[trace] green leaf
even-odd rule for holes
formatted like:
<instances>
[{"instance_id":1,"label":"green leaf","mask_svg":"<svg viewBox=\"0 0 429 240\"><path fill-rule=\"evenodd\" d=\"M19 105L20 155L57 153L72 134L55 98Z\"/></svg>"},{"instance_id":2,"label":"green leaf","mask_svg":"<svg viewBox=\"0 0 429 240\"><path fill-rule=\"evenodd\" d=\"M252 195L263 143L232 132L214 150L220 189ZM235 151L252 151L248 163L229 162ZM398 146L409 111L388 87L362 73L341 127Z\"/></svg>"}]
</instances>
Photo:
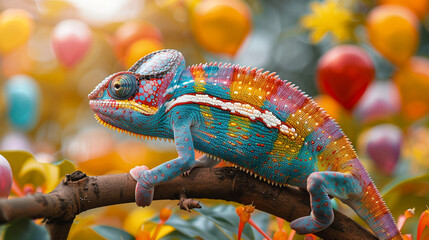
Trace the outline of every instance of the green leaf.
<instances>
[{"instance_id":1,"label":"green leaf","mask_svg":"<svg viewBox=\"0 0 429 240\"><path fill-rule=\"evenodd\" d=\"M165 224L173 227L182 234L190 238L200 237L204 239L228 239L222 234L218 231L214 234L213 231L214 225L203 218L199 217L193 218L189 220L185 220L176 215L172 215ZM153 219L154 223L159 221L157 219ZM206 222L202 222L202 220Z\"/></svg>"},{"instance_id":2,"label":"green leaf","mask_svg":"<svg viewBox=\"0 0 429 240\"><path fill-rule=\"evenodd\" d=\"M196 209L196 211L212 221L215 224L224 230L226 230L231 234L228 234L231 238L238 233L239 218L237 214L233 205L218 205L212 208L207 207L202 205L202 209ZM246 224L243 230L242 237L245 239L255 239L254 231L253 233L252 228L249 224Z\"/></svg>"},{"instance_id":3,"label":"green leaf","mask_svg":"<svg viewBox=\"0 0 429 240\"><path fill-rule=\"evenodd\" d=\"M98 226L92 226L91 228L100 235L105 238L109 240L114 240L118 239L125 240L135 240L134 236L131 235L127 232L121 229L116 228L108 226L96 225Z\"/></svg>"},{"instance_id":4,"label":"green leaf","mask_svg":"<svg viewBox=\"0 0 429 240\"><path fill-rule=\"evenodd\" d=\"M425 210L428 202L429 202L429 174L425 174L417 177L413 177L404 179L398 179L387 185L382 189L381 193L386 203L390 209L394 217L396 217L403 213L406 209L411 208L416 208L416 212L420 212Z\"/></svg>"},{"instance_id":5,"label":"green leaf","mask_svg":"<svg viewBox=\"0 0 429 240\"><path fill-rule=\"evenodd\" d=\"M1 237L1 233L6 229L8 225L7 224L4 224L0 225L0 235Z\"/></svg>"},{"instance_id":6,"label":"green leaf","mask_svg":"<svg viewBox=\"0 0 429 240\"><path fill-rule=\"evenodd\" d=\"M163 237L159 240L178 240L176 239L185 240L195 240L195 238L185 235L179 231L178 230L174 230L174 231Z\"/></svg>"},{"instance_id":7,"label":"green leaf","mask_svg":"<svg viewBox=\"0 0 429 240\"><path fill-rule=\"evenodd\" d=\"M4 236L4 240L49 240L50 238L49 234L45 227L36 224L31 220L26 218L22 218L14 221L7 227Z\"/></svg>"},{"instance_id":8,"label":"green leaf","mask_svg":"<svg viewBox=\"0 0 429 240\"><path fill-rule=\"evenodd\" d=\"M235 207L231 205L218 205L212 208L204 206L200 209L195 210L202 215L186 220L185 220L176 215L172 215L168 221L164 224L174 227L176 230L161 239L163 240L182 239L194 239L197 237L204 239L215 239L226 240L235 239L238 230L239 218L235 211ZM242 237L247 240L260 239L263 237L247 223L244 229ZM259 213L252 215L252 219L265 231L268 223L269 215L265 213ZM153 218L152 222L158 222L158 218Z\"/></svg>"}]
</instances>

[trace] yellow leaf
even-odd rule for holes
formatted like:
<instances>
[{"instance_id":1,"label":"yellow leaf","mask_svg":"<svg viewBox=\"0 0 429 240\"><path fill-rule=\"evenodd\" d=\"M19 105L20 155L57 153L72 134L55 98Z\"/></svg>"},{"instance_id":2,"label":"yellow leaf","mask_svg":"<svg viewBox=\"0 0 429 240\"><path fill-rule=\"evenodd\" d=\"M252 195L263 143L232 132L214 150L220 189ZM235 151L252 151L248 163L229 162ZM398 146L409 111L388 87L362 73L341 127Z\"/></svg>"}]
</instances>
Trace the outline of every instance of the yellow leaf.
<instances>
[{"instance_id":1,"label":"yellow leaf","mask_svg":"<svg viewBox=\"0 0 429 240\"><path fill-rule=\"evenodd\" d=\"M13 175L15 179L21 187L26 183L30 183L35 186L45 186L45 192L50 192L57 186L59 182L64 176L66 174L73 172L75 169L74 165L69 161L65 160L57 164L46 163L38 162L31 153L23 151L0 151L0 154L4 156L9 162L11 166Z\"/></svg>"},{"instance_id":2,"label":"yellow leaf","mask_svg":"<svg viewBox=\"0 0 429 240\"><path fill-rule=\"evenodd\" d=\"M135 236L140 230L142 225L146 222L152 218L157 214L153 209L149 208L136 208L136 209L129 213L127 217L125 219L123 223L123 229L128 232L132 235Z\"/></svg>"}]
</instances>

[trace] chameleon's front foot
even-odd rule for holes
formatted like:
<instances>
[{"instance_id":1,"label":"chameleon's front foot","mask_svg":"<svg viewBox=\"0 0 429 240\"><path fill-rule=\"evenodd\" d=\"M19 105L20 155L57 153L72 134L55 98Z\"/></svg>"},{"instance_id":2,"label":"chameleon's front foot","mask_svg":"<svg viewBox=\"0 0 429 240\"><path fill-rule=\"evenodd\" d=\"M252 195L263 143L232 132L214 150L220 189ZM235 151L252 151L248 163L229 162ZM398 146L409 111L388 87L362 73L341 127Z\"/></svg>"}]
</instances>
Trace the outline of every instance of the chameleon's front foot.
<instances>
[{"instance_id":1,"label":"chameleon's front foot","mask_svg":"<svg viewBox=\"0 0 429 240\"><path fill-rule=\"evenodd\" d=\"M154 186L153 185L147 177L147 174L149 170L150 169L145 166L138 166L130 170L130 173L133 178L137 181L136 188L135 197L136 203L138 206L145 207L150 205L153 199Z\"/></svg>"}]
</instances>

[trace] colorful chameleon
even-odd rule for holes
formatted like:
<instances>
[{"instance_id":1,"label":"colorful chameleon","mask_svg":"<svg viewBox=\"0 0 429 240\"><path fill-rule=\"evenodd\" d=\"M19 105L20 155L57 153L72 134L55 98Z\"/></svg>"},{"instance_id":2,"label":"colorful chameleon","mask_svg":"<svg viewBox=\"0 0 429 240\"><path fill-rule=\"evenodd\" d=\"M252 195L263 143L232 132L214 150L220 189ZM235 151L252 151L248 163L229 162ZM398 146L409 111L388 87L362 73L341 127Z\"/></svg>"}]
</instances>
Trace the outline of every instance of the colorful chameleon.
<instances>
[{"instance_id":1,"label":"colorful chameleon","mask_svg":"<svg viewBox=\"0 0 429 240\"><path fill-rule=\"evenodd\" d=\"M130 172L137 182L136 193L136 203L140 206L149 206L152 200L154 186L162 182L168 181L195 167L211 166L221 159L271 184L280 186L289 185L305 188L310 192L312 211L310 215L291 222L291 227L301 234L314 233L329 227L334 218L329 196L334 196L353 208L360 217L365 220L376 235L381 239L402 239L391 215L380 195L357 156L346 136L332 118L311 99L300 91L289 82L281 80L275 73L264 72L260 69L220 63L200 64L185 68L185 62L181 53L175 50L163 50L146 55L127 71L116 73L104 79L89 95L91 108L96 112L95 117L101 123L115 129L133 134L159 138L173 139L179 156L150 170L144 166L134 168ZM202 158L195 160L194 149L207 153Z\"/></svg>"}]
</instances>

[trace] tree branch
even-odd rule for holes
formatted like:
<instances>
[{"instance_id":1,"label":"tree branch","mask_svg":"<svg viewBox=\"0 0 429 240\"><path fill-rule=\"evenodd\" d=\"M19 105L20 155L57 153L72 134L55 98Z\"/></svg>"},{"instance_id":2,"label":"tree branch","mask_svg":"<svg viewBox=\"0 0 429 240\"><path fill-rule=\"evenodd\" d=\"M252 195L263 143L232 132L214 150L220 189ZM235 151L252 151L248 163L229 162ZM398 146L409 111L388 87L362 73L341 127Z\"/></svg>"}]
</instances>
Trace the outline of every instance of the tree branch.
<instances>
[{"instance_id":1,"label":"tree branch","mask_svg":"<svg viewBox=\"0 0 429 240\"><path fill-rule=\"evenodd\" d=\"M66 239L71 225L75 216L84 211L99 207L123 203L134 202L135 180L128 174L123 174L99 176L88 176L78 171L70 175L50 193L44 194L36 194L14 199L0 199L0 224L9 222L20 217L39 218L45 218L47 227L53 239ZM254 204L256 208L284 219L290 222L300 217L310 214L309 196L307 192L291 187L275 187L259 181L247 174L234 168L218 168L208 169L193 169L188 177L179 177L155 187L154 200L169 199L180 199L180 194L184 192L188 198L220 199L237 202L243 204ZM377 238L354 221L335 210L335 220L329 228L316 234L325 239L369 239L373 240Z\"/></svg>"}]
</instances>

